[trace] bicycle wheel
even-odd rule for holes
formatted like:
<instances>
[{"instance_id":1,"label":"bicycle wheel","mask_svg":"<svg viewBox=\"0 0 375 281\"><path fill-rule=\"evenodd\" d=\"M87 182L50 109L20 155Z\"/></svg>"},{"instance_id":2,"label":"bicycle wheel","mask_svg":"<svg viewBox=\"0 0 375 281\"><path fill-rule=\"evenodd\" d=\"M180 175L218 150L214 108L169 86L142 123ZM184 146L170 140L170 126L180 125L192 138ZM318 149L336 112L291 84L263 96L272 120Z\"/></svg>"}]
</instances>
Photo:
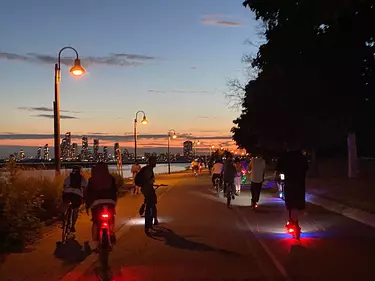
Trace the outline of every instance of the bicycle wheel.
<instances>
[{"instance_id":1,"label":"bicycle wheel","mask_svg":"<svg viewBox=\"0 0 375 281\"><path fill-rule=\"evenodd\" d=\"M216 181L217 196L220 197L220 181Z\"/></svg>"},{"instance_id":2,"label":"bicycle wheel","mask_svg":"<svg viewBox=\"0 0 375 281\"><path fill-rule=\"evenodd\" d=\"M71 222L72 208L71 210L70 204L65 214L63 222L62 240L62 243L65 243L70 232Z\"/></svg>"},{"instance_id":3,"label":"bicycle wheel","mask_svg":"<svg viewBox=\"0 0 375 281\"><path fill-rule=\"evenodd\" d=\"M109 266L108 264L109 256L109 238L108 231L107 229L103 229L101 240L101 244L99 246L99 259L103 270L107 270Z\"/></svg>"}]
</instances>

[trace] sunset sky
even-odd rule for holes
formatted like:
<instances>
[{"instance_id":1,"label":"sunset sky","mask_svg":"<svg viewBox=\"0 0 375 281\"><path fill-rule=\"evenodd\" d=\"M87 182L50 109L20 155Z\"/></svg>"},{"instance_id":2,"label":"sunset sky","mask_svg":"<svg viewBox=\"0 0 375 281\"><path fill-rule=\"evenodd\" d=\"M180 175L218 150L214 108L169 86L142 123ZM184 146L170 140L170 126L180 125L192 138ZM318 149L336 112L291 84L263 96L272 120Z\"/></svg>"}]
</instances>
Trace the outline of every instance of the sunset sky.
<instances>
[{"instance_id":1,"label":"sunset sky","mask_svg":"<svg viewBox=\"0 0 375 281\"><path fill-rule=\"evenodd\" d=\"M62 55L67 65L62 65L61 100L61 134L70 131L76 137L86 134L93 137L99 136L102 145L112 146L116 140L123 147L132 147L133 119L137 110L145 110L149 123L145 126L139 124L139 147L166 147L166 133L172 128L181 136L170 144L178 148L186 138L202 140L202 148L221 143L230 147L232 120L239 115L239 111L229 110L224 93L228 90L227 79L237 78L246 83L247 78L246 65L240 61L244 53L254 54L257 48L245 43L246 39L257 43L258 24L251 13L241 5L242 1L214 0L193 0L189 1L169 0L111 0L107 1L91 0L68 0L59 2L47 0L30 1L20 0L5 0L0 11L0 110L2 118L0 125L0 152L4 154L10 146L41 146L47 143L52 146L53 123L52 114L52 104L54 96L54 65L59 49L68 45L77 49L88 74L78 79L68 74L74 53L67 49Z\"/></svg>"}]
</instances>

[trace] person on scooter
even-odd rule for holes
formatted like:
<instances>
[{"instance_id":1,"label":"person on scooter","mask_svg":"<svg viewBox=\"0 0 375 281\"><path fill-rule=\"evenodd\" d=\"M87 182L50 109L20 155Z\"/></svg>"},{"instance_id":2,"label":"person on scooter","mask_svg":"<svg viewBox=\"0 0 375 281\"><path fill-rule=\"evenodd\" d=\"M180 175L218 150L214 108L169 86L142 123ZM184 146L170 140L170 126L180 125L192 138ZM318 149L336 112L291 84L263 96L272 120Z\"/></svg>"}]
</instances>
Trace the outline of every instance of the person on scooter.
<instances>
[{"instance_id":1,"label":"person on scooter","mask_svg":"<svg viewBox=\"0 0 375 281\"><path fill-rule=\"evenodd\" d=\"M305 185L306 173L308 169L308 163L306 158L301 151L297 145L291 143L288 145L288 149L278 160L276 170L278 174L282 173L285 175L284 184L284 190L285 204L289 214L290 223L291 223L299 227L299 220L300 214L305 208Z\"/></svg>"},{"instance_id":2,"label":"person on scooter","mask_svg":"<svg viewBox=\"0 0 375 281\"><path fill-rule=\"evenodd\" d=\"M97 247L100 239L99 234L99 228L100 216L102 212L104 206L106 205L112 216L112 220L109 226L111 244L114 244L116 241L114 230L115 220L115 209L117 202L117 187L115 178L111 175L106 164L100 161L96 166L92 168L92 174L89 180L87 188L85 192L86 206L86 212L90 207L92 216L92 236L93 242L91 247L93 251L97 251Z\"/></svg>"}]
</instances>

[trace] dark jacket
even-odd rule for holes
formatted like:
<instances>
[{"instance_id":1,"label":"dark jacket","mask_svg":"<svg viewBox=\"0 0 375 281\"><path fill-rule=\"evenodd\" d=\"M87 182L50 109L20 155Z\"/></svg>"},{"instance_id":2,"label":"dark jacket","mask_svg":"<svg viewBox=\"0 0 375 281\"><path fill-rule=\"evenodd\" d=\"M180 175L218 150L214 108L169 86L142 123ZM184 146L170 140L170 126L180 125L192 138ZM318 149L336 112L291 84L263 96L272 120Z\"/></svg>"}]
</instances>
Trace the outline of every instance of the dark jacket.
<instances>
[{"instance_id":1,"label":"dark jacket","mask_svg":"<svg viewBox=\"0 0 375 281\"><path fill-rule=\"evenodd\" d=\"M236 168L231 161L227 162L226 162L224 166L224 177L223 175L224 182L228 182L233 183L237 173Z\"/></svg>"},{"instance_id":2,"label":"dark jacket","mask_svg":"<svg viewBox=\"0 0 375 281\"><path fill-rule=\"evenodd\" d=\"M284 192L286 207L289 209L305 209L305 185L306 173L308 169L308 163L306 157L298 150L285 152L278 161L277 166L277 172L285 174L285 181Z\"/></svg>"},{"instance_id":3,"label":"dark jacket","mask_svg":"<svg viewBox=\"0 0 375 281\"><path fill-rule=\"evenodd\" d=\"M117 189L116 180L112 175L111 178L111 185L107 188L99 188L93 185L92 179L91 178L89 179L87 188L85 194L86 206L89 207L93 204L94 201L102 199L110 199L116 201L117 201L118 194L117 196Z\"/></svg>"}]
</instances>

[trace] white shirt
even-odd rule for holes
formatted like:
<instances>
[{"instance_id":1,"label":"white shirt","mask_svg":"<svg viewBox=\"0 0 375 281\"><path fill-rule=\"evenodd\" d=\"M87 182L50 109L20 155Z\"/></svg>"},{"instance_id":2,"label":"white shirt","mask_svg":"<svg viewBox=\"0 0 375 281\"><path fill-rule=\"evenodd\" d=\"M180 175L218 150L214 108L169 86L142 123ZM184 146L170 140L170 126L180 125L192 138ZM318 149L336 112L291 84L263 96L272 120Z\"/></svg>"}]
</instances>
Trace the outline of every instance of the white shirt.
<instances>
[{"instance_id":1,"label":"white shirt","mask_svg":"<svg viewBox=\"0 0 375 281\"><path fill-rule=\"evenodd\" d=\"M213 170L213 174L221 174L223 170L224 166L222 163L216 163L213 165L212 172Z\"/></svg>"},{"instance_id":2,"label":"white shirt","mask_svg":"<svg viewBox=\"0 0 375 281\"><path fill-rule=\"evenodd\" d=\"M266 165L265 160L262 158L254 158L254 156L251 160L249 167L250 177L251 182L258 183L259 183L263 182Z\"/></svg>"},{"instance_id":3,"label":"white shirt","mask_svg":"<svg viewBox=\"0 0 375 281\"><path fill-rule=\"evenodd\" d=\"M70 187L70 174L64 181L64 185L63 192L66 193L73 193L79 195L83 197L83 189L88 186L87 185L88 183L84 176L81 177L81 188L74 188Z\"/></svg>"}]
</instances>

